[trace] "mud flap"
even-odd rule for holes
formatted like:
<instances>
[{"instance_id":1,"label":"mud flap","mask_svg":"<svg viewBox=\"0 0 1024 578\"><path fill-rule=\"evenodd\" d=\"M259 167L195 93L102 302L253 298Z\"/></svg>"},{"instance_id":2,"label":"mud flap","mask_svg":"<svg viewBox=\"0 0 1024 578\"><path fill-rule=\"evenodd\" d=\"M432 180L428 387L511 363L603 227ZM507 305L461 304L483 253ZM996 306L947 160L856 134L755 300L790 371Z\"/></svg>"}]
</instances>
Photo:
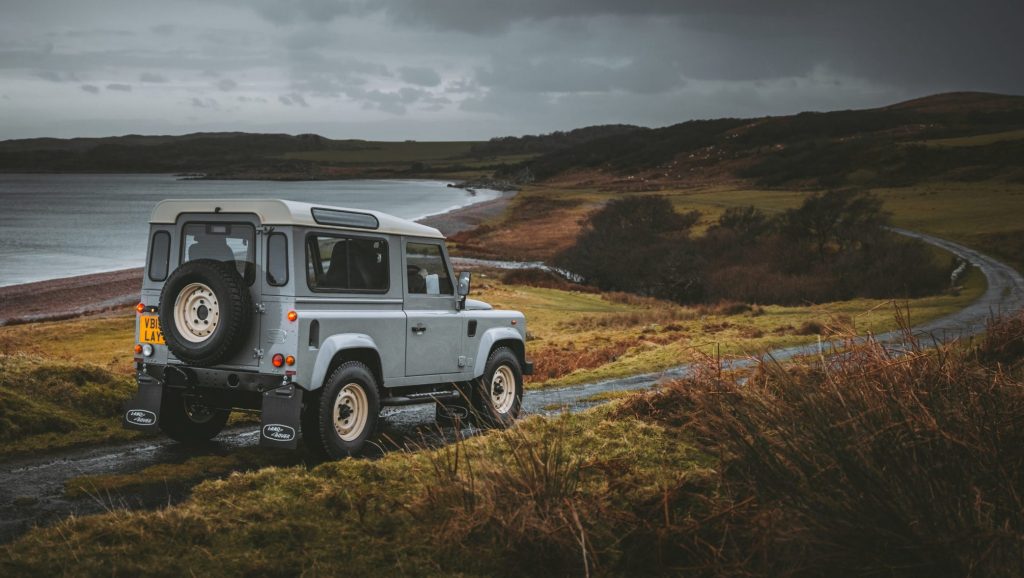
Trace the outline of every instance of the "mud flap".
<instances>
[{"instance_id":1,"label":"mud flap","mask_svg":"<svg viewBox=\"0 0 1024 578\"><path fill-rule=\"evenodd\" d=\"M300 419L302 406L302 399L304 390L293 385L288 385L263 394L261 421L261 427L260 446L287 449L296 449L301 435Z\"/></svg>"},{"instance_id":2,"label":"mud flap","mask_svg":"<svg viewBox=\"0 0 1024 578\"><path fill-rule=\"evenodd\" d=\"M138 391L135 397L127 401L123 405L124 412L123 419L123 426L128 429L157 432L163 392L163 386L157 379L145 374L139 374L138 379Z\"/></svg>"}]
</instances>

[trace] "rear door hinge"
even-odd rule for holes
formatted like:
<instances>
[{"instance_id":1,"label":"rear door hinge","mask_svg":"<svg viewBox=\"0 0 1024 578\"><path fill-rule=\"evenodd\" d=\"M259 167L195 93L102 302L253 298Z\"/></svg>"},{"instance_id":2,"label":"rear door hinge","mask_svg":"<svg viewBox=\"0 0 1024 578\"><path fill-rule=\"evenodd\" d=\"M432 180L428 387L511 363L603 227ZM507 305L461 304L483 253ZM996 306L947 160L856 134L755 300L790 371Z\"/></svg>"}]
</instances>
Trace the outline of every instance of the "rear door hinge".
<instances>
[{"instance_id":1,"label":"rear door hinge","mask_svg":"<svg viewBox=\"0 0 1024 578\"><path fill-rule=\"evenodd\" d=\"M256 311L260 314L264 314L266 311L266 307L263 303L259 303L255 305L255 307Z\"/></svg>"},{"instance_id":2,"label":"rear door hinge","mask_svg":"<svg viewBox=\"0 0 1024 578\"><path fill-rule=\"evenodd\" d=\"M264 350L261 348L254 348L253 351L253 357L256 359L261 359L264 355Z\"/></svg>"}]
</instances>

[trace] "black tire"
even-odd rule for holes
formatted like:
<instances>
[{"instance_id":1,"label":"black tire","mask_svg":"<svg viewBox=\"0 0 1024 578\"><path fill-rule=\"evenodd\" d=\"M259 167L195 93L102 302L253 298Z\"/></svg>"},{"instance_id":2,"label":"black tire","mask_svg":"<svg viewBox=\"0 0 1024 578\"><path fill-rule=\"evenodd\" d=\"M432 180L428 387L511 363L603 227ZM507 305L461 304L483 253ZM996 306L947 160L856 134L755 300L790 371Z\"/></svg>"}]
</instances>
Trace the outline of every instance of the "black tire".
<instances>
[{"instance_id":1,"label":"black tire","mask_svg":"<svg viewBox=\"0 0 1024 578\"><path fill-rule=\"evenodd\" d=\"M223 362L235 354L248 339L253 316L253 307L248 289L233 264L207 259L200 259L184 263L170 275L164 285L159 302L159 322L169 351L180 360L196 366L211 366ZM187 339L182 335L187 329L178 327L175 320L175 306L183 291L197 284L205 285L213 294L210 305L216 308L218 315L213 331L198 342Z\"/></svg>"},{"instance_id":2,"label":"black tire","mask_svg":"<svg viewBox=\"0 0 1024 578\"><path fill-rule=\"evenodd\" d=\"M302 444L309 454L316 460L323 460L328 458L324 446L319 423L320 400L323 392L323 388L317 390L304 392L303 407L301 412Z\"/></svg>"},{"instance_id":3,"label":"black tire","mask_svg":"<svg viewBox=\"0 0 1024 578\"><path fill-rule=\"evenodd\" d=\"M486 362L483 375L475 381L475 388L473 398L473 409L477 422L481 427L503 429L511 426L521 412L523 393L523 376L519 359L509 347L499 347L492 352ZM511 403L505 402L503 408L496 405L498 399L502 399L510 385L514 388L512 392ZM495 381L495 375L501 371L503 375L500 382ZM512 383L508 383L510 374Z\"/></svg>"},{"instance_id":4,"label":"black tire","mask_svg":"<svg viewBox=\"0 0 1024 578\"><path fill-rule=\"evenodd\" d=\"M365 364L355 361L350 361L339 366L326 381L320 396L314 435L318 436L323 450L329 459L341 459L359 455L366 450L367 443L375 435L379 423L380 399L377 383L372 371ZM339 405L338 400L343 396L348 398L348 404L343 400ZM346 405L351 413L346 416L343 409ZM335 412L338 406L337 426Z\"/></svg>"},{"instance_id":5,"label":"black tire","mask_svg":"<svg viewBox=\"0 0 1024 578\"><path fill-rule=\"evenodd\" d=\"M474 411L472 403L468 398L473 395L473 385L468 383L458 384L457 390L460 392L460 397L457 401L435 402L435 422L442 427L463 427L474 423L473 416Z\"/></svg>"},{"instance_id":6,"label":"black tire","mask_svg":"<svg viewBox=\"0 0 1024 578\"><path fill-rule=\"evenodd\" d=\"M172 439L184 444L197 444L209 441L223 430L230 415L230 410L210 408L202 405L201 400L195 396L190 396L179 390L166 390L160 413L159 424L161 431Z\"/></svg>"}]
</instances>

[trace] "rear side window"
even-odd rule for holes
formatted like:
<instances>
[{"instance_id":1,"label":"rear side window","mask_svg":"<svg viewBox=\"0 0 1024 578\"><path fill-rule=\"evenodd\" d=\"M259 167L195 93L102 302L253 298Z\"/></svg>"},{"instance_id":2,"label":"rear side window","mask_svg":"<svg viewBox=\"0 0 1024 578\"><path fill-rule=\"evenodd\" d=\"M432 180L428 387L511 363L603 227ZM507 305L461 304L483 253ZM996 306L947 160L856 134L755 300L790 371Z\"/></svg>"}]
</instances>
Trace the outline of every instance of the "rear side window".
<instances>
[{"instance_id":1,"label":"rear side window","mask_svg":"<svg viewBox=\"0 0 1024 578\"><path fill-rule=\"evenodd\" d=\"M421 243L406 243L406 265L408 280L408 294L445 295L454 295L453 285L448 273L440 245Z\"/></svg>"},{"instance_id":2,"label":"rear side window","mask_svg":"<svg viewBox=\"0 0 1024 578\"><path fill-rule=\"evenodd\" d=\"M307 237L306 255L307 259L307 282L311 290L318 291L353 292L385 292L389 289L388 246L384 239L312 234Z\"/></svg>"},{"instance_id":3,"label":"rear side window","mask_svg":"<svg viewBox=\"0 0 1024 578\"><path fill-rule=\"evenodd\" d=\"M210 259L233 264L247 285L251 285L255 279L255 230L252 225L244 223L228 223L186 223L183 228L182 262L200 259Z\"/></svg>"},{"instance_id":4,"label":"rear side window","mask_svg":"<svg viewBox=\"0 0 1024 578\"><path fill-rule=\"evenodd\" d=\"M158 231L153 235L148 266L148 274L151 281L164 281L168 275L169 263L170 235L165 231Z\"/></svg>"},{"instance_id":5,"label":"rear side window","mask_svg":"<svg viewBox=\"0 0 1024 578\"><path fill-rule=\"evenodd\" d=\"M268 236L267 247L267 281L269 285L276 286L282 286L287 284L289 279L288 270L287 236L282 233L273 233Z\"/></svg>"}]
</instances>

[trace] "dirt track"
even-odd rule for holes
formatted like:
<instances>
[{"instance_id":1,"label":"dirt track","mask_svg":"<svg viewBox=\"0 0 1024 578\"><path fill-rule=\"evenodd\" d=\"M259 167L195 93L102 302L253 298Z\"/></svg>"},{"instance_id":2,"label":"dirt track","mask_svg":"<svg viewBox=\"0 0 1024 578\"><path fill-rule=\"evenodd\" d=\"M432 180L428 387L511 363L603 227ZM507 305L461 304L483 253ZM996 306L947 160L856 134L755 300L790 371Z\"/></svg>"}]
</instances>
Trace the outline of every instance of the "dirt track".
<instances>
[{"instance_id":1,"label":"dirt track","mask_svg":"<svg viewBox=\"0 0 1024 578\"><path fill-rule=\"evenodd\" d=\"M197 453L160 438L121 444L74 450L42 457L24 458L5 463L0 473L0 541L11 540L34 524L43 524L73 514L95 513L114 507L155 507L182 499L187 495L187 488L169 488L147 495L109 496L71 500L63 496L63 481L79 475L132 472L155 464L181 462ZM980 298L961 311L917 327L913 331L925 341L971 336L983 330L988 319L994 314L1015 312L1024 309L1024 278L1014 269L976 251L952 242L916 232L896 230L900 234L920 239L956 254L980 269L988 280L988 289ZM682 376L692 369L690 365L682 365L664 371L574 386L528 391L524 399L524 410L528 413L549 413L554 406L573 411L595 405L588 398L600 392L635 390L648 387L662 379ZM383 435L389 447L401 446L408 442L435 444L454 437L454 432L440 432L432 425L433 409L430 405L387 410ZM203 451L207 453L225 453L237 448L256 445L259 432L253 427L226 431ZM822 343L776 350L769 353L775 360L816 353L832 344ZM894 332L877 336L878 340L894 344L903 338L901 333ZM754 363L753 358L730 361L729 366L737 367ZM302 463L301 456L295 455L294 464Z\"/></svg>"}]
</instances>

